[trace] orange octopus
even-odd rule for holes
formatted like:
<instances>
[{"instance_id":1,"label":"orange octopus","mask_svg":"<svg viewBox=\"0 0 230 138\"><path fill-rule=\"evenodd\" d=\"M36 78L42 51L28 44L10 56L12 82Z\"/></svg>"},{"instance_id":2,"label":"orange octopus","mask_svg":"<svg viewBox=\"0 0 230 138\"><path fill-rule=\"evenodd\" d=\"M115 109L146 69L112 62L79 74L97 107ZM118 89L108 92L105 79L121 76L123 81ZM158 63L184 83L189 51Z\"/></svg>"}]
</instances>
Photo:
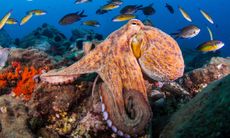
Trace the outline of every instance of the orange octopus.
<instances>
[{"instance_id":1,"label":"orange octopus","mask_svg":"<svg viewBox=\"0 0 230 138\"><path fill-rule=\"evenodd\" d=\"M184 71L184 62L181 51L175 40L165 33L155 27L146 26L140 21L136 19L131 20L125 25L111 34L93 50L81 59L72 65L64 69L57 71L52 71L41 75L41 80L54 84L61 84L70 82L82 74L97 72L103 81L103 82L100 86L100 92L102 103L102 109L103 115L109 127L120 136L128 137L142 134L145 128L149 122L152 116L151 108L148 102L146 88L142 72L152 79L159 81L172 81L182 76Z\"/></svg>"}]
</instances>

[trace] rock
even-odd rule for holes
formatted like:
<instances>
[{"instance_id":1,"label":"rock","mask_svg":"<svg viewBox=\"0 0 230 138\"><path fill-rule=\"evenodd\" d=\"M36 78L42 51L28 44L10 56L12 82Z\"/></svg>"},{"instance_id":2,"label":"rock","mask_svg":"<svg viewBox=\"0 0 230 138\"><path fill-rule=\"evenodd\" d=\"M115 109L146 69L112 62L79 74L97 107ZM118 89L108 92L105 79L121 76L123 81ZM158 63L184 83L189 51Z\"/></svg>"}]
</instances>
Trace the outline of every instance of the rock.
<instances>
[{"instance_id":1,"label":"rock","mask_svg":"<svg viewBox=\"0 0 230 138\"><path fill-rule=\"evenodd\" d=\"M83 47L83 42L87 41L91 41L95 40L99 41L103 40L103 35L96 33L92 30L78 29L74 29L72 32L72 36L70 37L70 41L73 43L75 43L75 47L79 48L77 49L82 49Z\"/></svg>"},{"instance_id":2,"label":"rock","mask_svg":"<svg viewBox=\"0 0 230 138\"><path fill-rule=\"evenodd\" d=\"M224 77L229 74L230 74L230 58L229 58L213 57L210 62L206 65L201 68L193 70L187 73L181 78L178 80L180 85L187 91L192 95L194 95L200 91L205 87L211 82L215 80L218 80Z\"/></svg>"},{"instance_id":3,"label":"rock","mask_svg":"<svg viewBox=\"0 0 230 138\"><path fill-rule=\"evenodd\" d=\"M19 48L15 49L11 49L10 52L8 60L9 65L10 64L14 61L19 62L23 65L29 66L27 67L33 66L38 69L41 68L47 67L48 68L52 68L54 66L55 62L49 55L42 51L37 49L22 49Z\"/></svg>"},{"instance_id":4,"label":"rock","mask_svg":"<svg viewBox=\"0 0 230 138\"><path fill-rule=\"evenodd\" d=\"M5 48L1 48L0 46L0 70L4 67L8 59L9 51L9 49Z\"/></svg>"},{"instance_id":5,"label":"rock","mask_svg":"<svg viewBox=\"0 0 230 138\"><path fill-rule=\"evenodd\" d=\"M60 55L64 54L67 49L69 48L70 44L70 43L62 33L52 26L45 23L40 27L39 27L36 29L31 33L20 40L15 41L15 45L16 43L22 48L26 48L30 47L42 50L50 54L51 55Z\"/></svg>"},{"instance_id":6,"label":"rock","mask_svg":"<svg viewBox=\"0 0 230 138\"><path fill-rule=\"evenodd\" d=\"M230 131L229 127L230 121L230 92L230 74L228 76L218 81L212 83L201 92L197 96L184 106L172 116L169 122L161 133L160 138L183 138L187 137L192 138L198 138L207 137L212 138L221 137L225 138L230 137Z\"/></svg>"},{"instance_id":7,"label":"rock","mask_svg":"<svg viewBox=\"0 0 230 138\"><path fill-rule=\"evenodd\" d=\"M28 128L27 123L28 118L29 118L27 114L27 109L23 102L9 95L5 95L0 97L0 127L1 125L0 132L0 137L3 138L32 138L34 137L31 132Z\"/></svg>"},{"instance_id":8,"label":"rock","mask_svg":"<svg viewBox=\"0 0 230 138\"><path fill-rule=\"evenodd\" d=\"M8 46L12 43L12 39L7 32L3 29L1 29L0 32L0 45L2 45L4 47L10 47Z\"/></svg>"}]
</instances>

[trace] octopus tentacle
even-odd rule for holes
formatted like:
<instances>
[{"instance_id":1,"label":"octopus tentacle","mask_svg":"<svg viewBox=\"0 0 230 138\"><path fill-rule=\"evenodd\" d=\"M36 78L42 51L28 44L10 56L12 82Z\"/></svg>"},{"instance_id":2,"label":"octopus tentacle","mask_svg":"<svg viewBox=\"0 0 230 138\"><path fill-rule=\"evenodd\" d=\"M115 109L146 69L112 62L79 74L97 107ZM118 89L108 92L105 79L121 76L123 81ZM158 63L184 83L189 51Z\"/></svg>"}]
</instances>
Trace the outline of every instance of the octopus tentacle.
<instances>
[{"instance_id":1,"label":"octopus tentacle","mask_svg":"<svg viewBox=\"0 0 230 138\"><path fill-rule=\"evenodd\" d=\"M57 70L53 70L40 76L41 80L52 84L57 84L68 83L72 81L76 78L80 76L80 74L83 74L95 72L100 69L103 61L102 59L106 57L106 54L110 45L110 43L109 41L105 41L100 44L93 50L91 51L85 56L77 62L68 67L63 69L59 71Z\"/></svg>"},{"instance_id":2,"label":"octopus tentacle","mask_svg":"<svg viewBox=\"0 0 230 138\"><path fill-rule=\"evenodd\" d=\"M123 109L119 109L118 105L113 97L111 92L107 87L105 84L100 87L100 91L103 98L102 99L103 103L105 103L104 111L103 114L107 114L108 112L108 117L104 119L106 119L108 125L110 127L117 133L121 136L138 135L142 134L144 129L150 120L152 113L151 115L151 110L149 105L142 94L139 92L135 90L128 90L124 89L123 91L123 95L124 105L119 107ZM112 123L108 123L109 122L110 119Z\"/></svg>"}]
</instances>

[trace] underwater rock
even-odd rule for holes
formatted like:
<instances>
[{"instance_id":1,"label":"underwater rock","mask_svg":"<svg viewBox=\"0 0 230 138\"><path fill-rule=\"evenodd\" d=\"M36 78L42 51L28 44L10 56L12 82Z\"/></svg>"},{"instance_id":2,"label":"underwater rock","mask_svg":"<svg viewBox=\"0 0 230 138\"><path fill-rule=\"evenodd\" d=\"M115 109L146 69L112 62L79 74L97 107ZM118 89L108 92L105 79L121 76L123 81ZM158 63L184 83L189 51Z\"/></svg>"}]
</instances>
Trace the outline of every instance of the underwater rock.
<instances>
[{"instance_id":1,"label":"underwater rock","mask_svg":"<svg viewBox=\"0 0 230 138\"><path fill-rule=\"evenodd\" d=\"M103 40L103 35L96 33L92 30L80 29L74 29L72 32L72 37L71 35L70 40L73 44L74 42L76 46L78 49L83 49L83 42L88 41L98 40L99 41Z\"/></svg>"},{"instance_id":2,"label":"underwater rock","mask_svg":"<svg viewBox=\"0 0 230 138\"><path fill-rule=\"evenodd\" d=\"M37 116L44 116L54 114L60 112L67 112L72 105L72 104L76 102L80 95L77 92L76 87L73 86L75 85L50 86L46 85L48 84L39 84L39 85L36 90L35 90L31 100L29 102L31 103L29 107L32 115ZM45 106L47 108L42 108Z\"/></svg>"},{"instance_id":3,"label":"underwater rock","mask_svg":"<svg viewBox=\"0 0 230 138\"><path fill-rule=\"evenodd\" d=\"M193 99L173 115L169 122L161 133L161 138L183 138L188 137L192 138L203 137L208 137L212 138L221 137L229 137L230 131L229 127L230 121L229 116L230 110L229 105L230 107L230 74L224 78L218 81L212 83L201 92Z\"/></svg>"},{"instance_id":4,"label":"underwater rock","mask_svg":"<svg viewBox=\"0 0 230 138\"><path fill-rule=\"evenodd\" d=\"M194 95L199 92L211 82L215 80L218 80L224 77L229 74L230 74L230 58L213 57L210 62L201 68L193 70L187 73L181 78L178 81L181 86L192 95Z\"/></svg>"},{"instance_id":5,"label":"underwater rock","mask_svg":"<svg viewBox=\"0 0 230 138\"><path fill-rule=\"evenodd\" d=\"M203 67L204 65L209 63L211 59L211 58L216 57L221 57L221 55L220 51L206 53L202 53L198 51L196 51L192 49L184 49L186 48L182 49L182 53L183 53L186 66L185 71L186 72L192 71L192 70Z\"/></svg>"},{"instance_id":6,"label":"underwater rock","mask_svg":"<svg viewBox=\"0 0 230 138\"><path fill-rule=\"evenodd\" d=\"M19 48L15 49L11 49L10 52L8 60L8 63L12 63L14 61L19 62L23 65L30 66L32 66L38 69L39 68L52 68L54 66L55 62L49 55L42 51L37 49L22 49Z\"/></svg>"},{"instance_id":7,"label":"underwater rock","mask_svg":"<svg viewBox=\"0 0 230 138\"><path fill-rule=\"evenodd\" d=\"M34 137L31 132L28 128L27 123L28 118L29 118L27 114L27 109L23 102L18 99L16 99L10 95L5 95L0 97L0 137L3 138L32 138Z\"/></svg>"},{"instance_id":8,"label":"underwater rock","mask_svg":"<svg viewBox=\"0 0 230 138\"><path fill-rule=\"evenodd\" d=\"M52 55L61 55L69 48L70 44L70 42L66 39L65 35L60 32L55 28L52 26L45 23L40 27L39 27L32 32L28 35L23 38L19 41L17 41L17 42L21 48L26 48L30 47L39 49L44 51Z\"/></svg>"},{"instance_id":9,"label":"underwater rock","mask_svg":"<svg viewBox=\"0 0 230 138\"><path fill-rule=\"evenodd\" d=\"M5 48L1 48L1 45L0 48L0 70L4 67L8 59L9 51L9 49Z\"/></svg>"},{"instance_id":10,"label":"underwater rock","mask_svg":"<svg viewBox=\"0 0 230 138\"><path fill-rule=\"evenodd\" d=\"M10 44L11 46L12 40L12 39L7 32L3 29L1 29L0 32L0 45L2 45L4 47L9 47Z\"/></svg>"}]
</instances>

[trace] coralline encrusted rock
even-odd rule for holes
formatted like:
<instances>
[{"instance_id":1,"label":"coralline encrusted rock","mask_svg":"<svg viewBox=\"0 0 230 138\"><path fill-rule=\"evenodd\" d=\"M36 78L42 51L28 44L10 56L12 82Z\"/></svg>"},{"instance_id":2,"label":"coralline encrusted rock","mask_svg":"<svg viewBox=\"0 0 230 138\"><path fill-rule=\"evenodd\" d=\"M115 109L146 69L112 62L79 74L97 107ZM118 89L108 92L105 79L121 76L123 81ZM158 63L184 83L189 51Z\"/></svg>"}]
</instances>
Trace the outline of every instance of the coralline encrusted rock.
<instances>
[{"instance_id":1,"label":"coralline encrusted rock","mask_svg":"<svg viewBox=\"0 0 230 138\"><path fill-rule=\"evenodd\" d=\"M201 138L205 137L214 138L218 137L221 138L225 138L230 137L230 131L229 127L230 121L229 115L230 117L230 74L224 78L218 81L213 82L188 103L173 115L169 122L161 133L160 138L183 138L187 137L192 138Z\"/></svg>"},{"instance_id":2,"label":"coralline encrusted rock","mask_svg":"<svg viewBox=\"0 0 230 138\"><path fill-rule=\"evenodd\" d=\"M215 80L218 80L224 77L229 74L230 74L230 58L229 58L213 57L210 62L201 68L193 70L190 72L186 73L183 77L179 79L179 84L187 91L191 94L194 95L200 91L205 87L211 82Z\"/></svg>"},{"instance_id":3,"label":"coralline encrusted rock","mask_svg":"<svg viewBox=\"0 0 230 138\"><path fill-rule=\"evenodd\" d=\"M27 109L23 102L17 99L16 99L9 95L5 95L0 97L0 137L3 138L32 138L34 137L31 132L28 128L27 126L27 122L28 118Z\"/></svg>"},{"instance_id":4,"label":"coralline encrusted rock","mask_svg":"<svg viewBox=\"0 0 230 138\"><path fill-rule=\"evenodd\" d=\"M43 68L45 67L52 68L55 63L55 62L49 55L42 51L41 50L28 48L29 49L22 49L18 48L16 49L11 49L10 52L8 62L10 65L12 62L13 61L19 62L23 65L30 66L32 66L36 68Z\"/></svg>"}]
</instances>

